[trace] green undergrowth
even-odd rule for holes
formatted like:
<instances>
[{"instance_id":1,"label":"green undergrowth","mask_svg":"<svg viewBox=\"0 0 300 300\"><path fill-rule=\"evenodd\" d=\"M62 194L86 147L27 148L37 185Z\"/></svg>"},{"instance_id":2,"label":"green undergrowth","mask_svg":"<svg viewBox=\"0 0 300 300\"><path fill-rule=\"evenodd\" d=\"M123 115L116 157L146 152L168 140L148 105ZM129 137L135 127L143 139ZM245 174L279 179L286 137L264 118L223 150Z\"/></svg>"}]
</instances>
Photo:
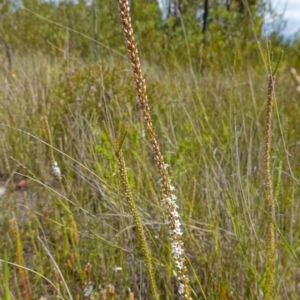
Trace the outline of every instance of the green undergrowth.
<instances>
[{"instance_id":1,"label":"green undergrowth","mask_svg":"<svg viewBox=\"0 0 300 300\"><path fill-rule=\"evenodd\" d=\"M134 245L138 243L136 229L129 211L125 203L113 150L103 127L103 120L114 136L120 124L128 131L122 149L126 162L129 182L146 234L152 254L156 280L162 299L174 299L175 284L167 232L160 203L161 198L154 159L135 94L129 62L110 56L93 63L87 63L72 57L68 60L56 59L41 55L34 57L17 57L13 74L9 79L3 75L0 82L1 164L1 181L7 190L0 200L1 233L0 238L0 258L9 262L1 265L0 296L4 299L10 299L8 289L14 299L55 299L60 295L64 298L83 299L86 277L85 267L88 262L92 265L91 277L94 287L94 295L98 300L101 288L113 283L118 299L128 299L129 289L142 299L151 299L145 267L141 255ZM182 221L193 299L224 299L259 299L263 290L266 235L264 184L264 119L266 106L267 78L263 64L234 69L234 55L228 59L233 65L218 72L208 68L193 72L176 62L171 67L144 63L144 67L153 121L177 193ZM295 258L299 255L299 144L299 95L286 67L279 68L276 80L276 102L273 123L272 170L278 231L275 287L276 299L297 299L299 267ZM51 153L47 134L41 120L47 116L53 141L54 156L63 174L61 182L52 174ZM16 189L14 184L25 178L30 182L26 188Z\"/></svg>"}]
</instances>

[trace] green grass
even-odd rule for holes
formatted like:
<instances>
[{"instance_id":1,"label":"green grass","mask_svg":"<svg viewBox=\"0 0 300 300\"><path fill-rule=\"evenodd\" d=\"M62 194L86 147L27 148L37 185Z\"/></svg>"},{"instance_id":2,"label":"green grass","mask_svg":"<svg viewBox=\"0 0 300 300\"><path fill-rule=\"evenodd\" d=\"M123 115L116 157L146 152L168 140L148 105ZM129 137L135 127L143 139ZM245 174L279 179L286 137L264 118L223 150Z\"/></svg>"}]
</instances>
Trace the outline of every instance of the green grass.
<instances>
[{"instance_id":1,"label":"green grass","mask_svg":"<svg viewBox=\"0 0 300 300\"><path fill-rule=\"evenodd\" d=\"M124 198L116 160L108 138L102 125L104 120L114 136L120 124L128 130L122 149L127 167L128 179L153 257L155 275L161 299L176 299L176 286L167 228L160 203L161 195L153 156L136 99L130 66L127 60L112 56L92 64L85 63L72 56L68 62L36 54L33 59L27 56L15 57L13 77L2 76L0 83L1 162L0 169L7 192L0 199L0 259L7 261L1 265L0 292L1 299L56 299L59 295L65 299L83 299L86 286L85 266L89 262L92 266L91 277L94 287L95 299L100 299L101 288L112 284L115 288L116 299L129 299L128 290L132 291L137 299L151 299L149 281L141 253L136 246L139 242L135 226ZM161 66L142 61L147 81L148 96L157 137L169 168L172 183L176 188L182 222L192 297L198 299L261 299L264 284L268 221L265 213L264 134L268 76L262 66L246 65L232 73L235 55L231 55L232 67L221 72L207 69L201 74L180 66L180 62ZM284 63L278 70L275 87L276 93L272 132L271 168L276 208L277 239L274 294L275 299L297 299L299 267L296 258L299 254L299 150L299 95ZM47 134L41 120L45 115L48 119L54 146L53 154L63 174L61 184L52 173L52 157ZM24 177L30 177L28 189L16 190L14 184Z\"/></svg>"}]
</instances>

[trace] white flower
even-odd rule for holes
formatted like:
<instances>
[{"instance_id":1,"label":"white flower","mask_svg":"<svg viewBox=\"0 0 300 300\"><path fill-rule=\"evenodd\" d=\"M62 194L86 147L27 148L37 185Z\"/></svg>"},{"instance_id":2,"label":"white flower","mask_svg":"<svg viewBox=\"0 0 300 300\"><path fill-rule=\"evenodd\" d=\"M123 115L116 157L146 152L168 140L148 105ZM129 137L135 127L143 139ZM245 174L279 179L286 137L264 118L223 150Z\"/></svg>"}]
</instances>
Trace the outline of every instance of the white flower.
<instances>
[{"instance_id":1,"label":"white flower","mask_svg":"<svg viewBox=\"0 0 300 300\"><path fill-rule=\"evenodd\" d=\"M55 161L52 166L52 171L54 176L58 178L61 178L62 174L61 173L60 167L59 169L57 162Z\"/></svg>"},{"instance_id":2,"label":"white flower","mask_svg":"<svg viewBox=\"0 0 300 300\"><path fill-rule=\"evenodd\" d=\"M183 233L180 228L175 228L173 231L174 234L176 235L180 235L180 237Z\"/></svg>"},{"instance_id":3,"label":"white flower","mask_svg":"<svg viewBox=\"0 0 300 300\"><path fill-rule=\"evenodd\" d=\"M176 228L180 228L181 227L181 223L179 219L176 219L175 222L175 226Z\"/></svg>"},{"instance_id":4,"label":"white flower","mask_svg":"<svg viewBox=\"0 0 300 300\"><path fill-rule=\"evenodd\" d=\"M183 234L181 230L181 223L179 219L176 219L174 223L174 227L175 227L173 230L173 234L177 235L181 235Z\"/></svg>"},{"instance_id":5,"label":"white flower","mask_svg":"<svg viewBox=\"0 0 300 300\"><path fill-rule=\"evenodd\" d=\"M169 206L172 202L172 200L168 197L167 196L164 200L164 203Z\"/></svg>"},{"instance_id":6,"label":"white flower","mask_svg":"<svg viewBox=\"0 0 300 300\"><path fill-rule=\"evenodd\" d=\"M179 270L183 269L184 264L183 266L183 262L180 261L176 261L176 265Z\"/></svg>"},{"instance_id":7,"label":"white flower","mask_svg":"<svg viewBox=\"0 0 300 300\"><path fill-rule=\"evenodd\" d=\"M178 290L178 292L181 296L184 292L184 284L180 283Z\"/></svg>"},{"instance_id":8,"label":"white flower","mask_svg":"<svg viewBox=\"0 0 300 300\"><path fill-rule=\"evenodd\" d=\"M175 260L177 260L184 252L183 248L178 244L179 243L175 241L173 242L172 243L172 253Z\"/></svg>"},{"instance_id":9,"label":"white flower","mask_svg":"<svg viewBox=\"0 0 300 300\"><path fill-rule=\"evenodd\" d=\"M179 217L179 213L175 210L173 210L173 212L172 210L170 214L175 218L178 218Z\"/></svg>"}]
</instances>

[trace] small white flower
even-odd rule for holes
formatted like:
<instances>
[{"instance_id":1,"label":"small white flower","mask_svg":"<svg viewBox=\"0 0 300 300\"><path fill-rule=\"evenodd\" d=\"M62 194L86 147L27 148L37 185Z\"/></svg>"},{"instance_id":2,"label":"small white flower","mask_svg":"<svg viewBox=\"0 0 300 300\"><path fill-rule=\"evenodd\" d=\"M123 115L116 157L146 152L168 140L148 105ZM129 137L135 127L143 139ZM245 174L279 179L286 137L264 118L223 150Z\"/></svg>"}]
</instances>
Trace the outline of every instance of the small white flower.
<instances>
[{"instance_id":1,"label":"small white flower","mask_svg":"<svg viewBox=\"0 0 300 300\"><path fill-rule=\"evenodd\" d=\"M184 252L183 248L178 244L179 243L175 241L173 242L172 243L172 251L171 251L175 260L177 260Z\"/></svg>"},{"instance_id":2,"label":"small white flower","mask_svg":"<svg viewBox=\"0 0 300 300\"><path fill-rule=\"evenodd\" d=\"M170 205L172 202L172 200L168 197L167 196L164 200L164 201L166 205Z\"/></svg>"},{"instance_id":3,"label":"small white flower","mask_svg":"<svg viewBox=\"0 0 300 300\"><path fill-rule=\"evenodd\" d=\"M177 241L173 241L171 244L172 248L175 248L179 247L179 243Z\"/></svg>"},{"instance_id":4,"label":"small white flower","mask_svg":"<svg viewBox=\"0 0 300 300\"><path fill-rule=\"evenodd\" d=\"M184 264L183 266L183 262L180 261L176 261L176 265L179 270L183 269Z\"/></svg>"},{"instance_id":5,"label":"small white flower","mask_svg":"<svg viewBox=\"0 0 300 300\"><path fill-rule=\"evenodd\" d=\"M179 228L180 230L181 224L181 223L179 219L176 219L175 222L175 228Z\"/></svg>"},{"instance_id":6,"label":"small white flower","mask_svg":"<svg viewBox=\"0 0 300 300\"><path fill-rule=\"evenodd\" d=\"M170 214L175 218L179 217L179 213L175 210L173 210L173 212L172 210Z\"/></svg>"},{"instance_id":7,"label":"small white flower","mask_svg":"<svg viewBox=\"0 0 300 300\"><path fill-rule=\"evenodd\" d=\"M179 236L183 235L183 233L180 228L175 228L173 232L175 235L181 235Z\"/></svg>"},{"instance_id":8,"label":"small white flower","mask_svg":"<svg viewBox=\"0 0 300 300\"><path fill-rule=\"evenodd\" d=\"M184 292L184 286L181 282L178 289L178 292L181 296Z\"/></svg>"},{"instance_id":9,"label":"small white flower","mask_svg":"<svg viewBox=\"0 0 300 300\"><path fill-rule=\"evenodd\" d=\"M61 173L60 167L59 169L57 162L55 161L52 166L52 171L54 176L58 178L61 178L62 174Z\"/></svg>"},{"instance_id":10,"label":"small white flower","mask_svg":"<svg viewBox=\"0 0 300 300\"><path fill-rule=\"evenodd\" d=\"M175 187L174 186L170 186L170 190L173 191L175 190Z\"/></svg>"}]
</instances>

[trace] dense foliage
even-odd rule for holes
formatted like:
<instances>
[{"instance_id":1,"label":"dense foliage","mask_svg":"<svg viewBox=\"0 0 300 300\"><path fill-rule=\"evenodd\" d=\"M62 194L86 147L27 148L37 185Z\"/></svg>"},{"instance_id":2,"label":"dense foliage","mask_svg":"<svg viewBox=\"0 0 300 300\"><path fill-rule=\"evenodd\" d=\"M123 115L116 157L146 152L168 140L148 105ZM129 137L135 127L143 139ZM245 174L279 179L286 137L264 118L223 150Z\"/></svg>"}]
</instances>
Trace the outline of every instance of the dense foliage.
<instances>
[{"instance_id":1,"label":"dense foliage","mask_svg":"<svg viewBox=\"0 0 300 300\"><path fill-rule=\"evenodd\" d=\"M248 9L232 6L229 10L226 5L213 2L209 5L208 24L208 29L203 33L203 17L196 19L196 10L201 11L201 6L193 1L182 1L180 17L171 15L164 23L161 18L161 13L156 1L132 1L131 11L137 38L143 57L156 63L168 63L178 61L200 68L207 67L224 67L232 64L232 54L235 52L240 61L247 60L257 61L262 56L257 47L257 41L264 39L264 32L262 32L263 18L267 6L260 2L255 5L249 5ZM115 51L124 52L125 47L117 12L117 1L96 1L87 5L85 1L81 0L75 3L70 1L54 2L43 2L35 0L24 0L22 5L17 6L13 0L6 0L1 4L1 22L0 29L5 40L9 43L14 53L27 53L31 54L35 51L43 52L44 54L57 56L75 55L88 60L98 57L105 57ZM274 34L273 40L274 44L284 44L279 34ZM98 41L98 46L92 41L93 37Z\"/></svg>"}]
</instances>

